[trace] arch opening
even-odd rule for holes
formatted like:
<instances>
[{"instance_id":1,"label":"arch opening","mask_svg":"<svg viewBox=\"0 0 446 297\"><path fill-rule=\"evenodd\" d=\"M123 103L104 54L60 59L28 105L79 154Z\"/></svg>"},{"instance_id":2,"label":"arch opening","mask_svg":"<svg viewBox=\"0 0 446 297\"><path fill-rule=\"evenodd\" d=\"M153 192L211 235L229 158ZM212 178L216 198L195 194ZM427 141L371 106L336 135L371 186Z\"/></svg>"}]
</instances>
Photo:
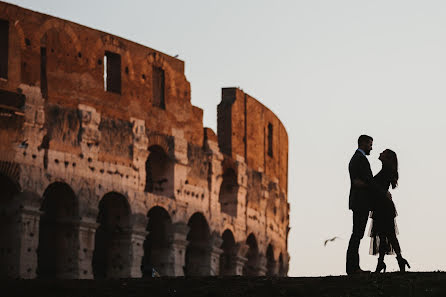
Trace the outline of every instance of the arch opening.
<instances>
[{"instance_id":1,"label":"arch opening","mask_svg":"<svg viewBox=\"0 0 446 297\"><path fill-rule=\"evenodd\" d=\"M246 256L247 260L243 270L243 275L248 276L257 276L258 274L258 265L259 253L257 241L254 235L254 234L251 233L248 237L245 243L249 246L248 251Z\"/></svg>"},{"instance_id":2,"label":"arch opening","mask_svg":"<svg viewBox=\"0 0 446 297\"><path fill-rule=\"evenodd\" d=\"M93 274L95 279L124 277L127 276L127 271L130 265L130 245L129 236L131 211L127 199L120 193L112 192L105 195L99 203L99 213L97 219L99 225L95 235L95 245L92 262L93 268Z\"/></svg>"},{"instance_id":3,"label":"arch opening","mask_svg":"<svg viewBox=\"0 0 446 297\"><path fill-rule=\"evenodd\" d=\"M187 236L189 243L186 249L185 268L185 276L199 276L206 275L206 271L210 268L202 266L209 264L203 261L203 256L206 252L206 248L209 244L210 236L210 229L206 219L203 214L199 213L195 213L189 220L188 225L190 229Z\"/></svg>"},{"instance_id":4,"label":"arch opening","mask_svg":"<svg viewBox=\"0 0 446 297\"><path fill-rule=\"evenodd\" d=\"M223 252L220 256L220 275L224 276L227 275L234 275L235 273L234 261L233 261L235 245L235 240L232 232L228 229L226 230L225 230L222 236L223 241L221 247L220 247L223 251Z\"/></svg>"},{"instance_id":5,"label":"arch opening","mask_svg":"<svg viewBox=\"0 0 446 297\"><path fill-rule=\"evenodd\" d=\"M168 270L170 242L169 238L172 224L170 216L164 208L157 206L151 209L147 214L148 220L147 228L146 229L148 233L143 245L144 249L144 254L141 267L143 277L151 277L153 269L163 275L168 275Z\"/></svg>"},{"instance_id":6,"label":"arch opening","mask_svg":"<svg viewBox=\"0 0 446 297\"><path fill-rule=\"evenodd\" d=\"M231 167L224 172L223 176L223 180L220 189L219 197L219 201L221 206L221 211L235 217L237 216L237 202L238 204L237 197L238 189L239 187L237 181L237 176L235 172Z\"/></svg>"},{"instance_id":7,"label":"arch opening","mask_svg":"<svg viewBox=\"0 0 446 297\"><path fill-rule=\"evenodd\" d=\"M78 268L78 257L77 252L79 244L77 225L79 220L78 211L78 200L70 186L61 182L56 182L47 187L44 193L41 208L42 213L39 226L38 264L37 273L38 277L43 278L72 278L76 276Z\"/></svg>"},{"instance_id":8,"label":"arch opening","mask_svg":"<svg viewBox=\"0 0 446 297\"><path fill-rule=\"evenodd\" d=\"M54 95L60 90L54 86L63 85L65 90L69 90L76 89L81 82L72 75L61 75L62 71L64 73L71 74L76 68L72 65L78 65L79 61L78 56L77 58L78 51L71 36L64 30L60 30L55 28L51 28L42 35L40 42L40 85L43 98L48 98L48 96ZM26 69L22 69L22 75L28 76L30 72Z\"/></svg>"},{"instance_id":9,"label":"arch opening","mask_svg":"<svg viewBox=\"0 0 446 297\"><path fill-rule=\"evenodd\" d=\"M18 246L18 235L20 231L18 229L19 226L16 222L17 220L14 214L14 198L20 191L16 184L8 177L0 173L0 264L0 278L10 277L14 275L15 270L17 266L15 262L17 259L13 256Z\"/></svg>"},{"instance_id":10,"label":"arch opening","mask_svg":"<svg viewBox=\"0 0 446 297\"><path fill-rule=\"evenodd\" d=\"M158 144L153 146L149 147L149 155L146 162L146 179L145 192L148 192L160 195L171 197L173 196L174 180L174 163L169 157L165 151Z\"/></svg>"},{"instance_id":11,"label":"arch opening","mask_svg":"<svg viewBox=\"0 0 446 297\"><path fill-rule=\"evenodd\" d=\"M267 262L267 276L272 276L277 275L276 266L276 261L274 258L274 253L273 246L270 244L269 243L266 254Z\"/></svg>"}]
</instances>

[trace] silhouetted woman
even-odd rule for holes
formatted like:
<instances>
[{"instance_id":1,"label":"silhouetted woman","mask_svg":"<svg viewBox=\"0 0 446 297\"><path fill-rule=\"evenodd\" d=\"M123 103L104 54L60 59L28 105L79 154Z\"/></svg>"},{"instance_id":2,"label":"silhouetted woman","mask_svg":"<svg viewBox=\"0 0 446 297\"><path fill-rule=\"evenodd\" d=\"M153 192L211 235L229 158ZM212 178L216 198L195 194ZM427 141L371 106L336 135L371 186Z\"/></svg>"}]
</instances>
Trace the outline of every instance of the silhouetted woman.
<instances>
[{"instance_id":1,"label":"silhouetted woman","mask_svg":"<svg viewBox=\"0 0 446 297\"><path fill-rule=\"evenodd\" d=\"M372 219L373 219L370 231L371 242L370 253L373 255L379 254L377 266L375 272L386 271L386 266L384 259L386 254L392 254L396 253L400 271L404 272L406 264L410 269L410 266L406 259L402 258L399 242L396 235L397 231L395 220L397 213L393 201L385 196L381 197L375 197L375 207L371 215ZM393 190L396 188L399 176L398 173L398 162L396 153L390 149L386 149L380 154L379 159L382 163L382 169L374 178L377 187L381 187L387 191L391 185Z\"/></svg>"}]
</instances>

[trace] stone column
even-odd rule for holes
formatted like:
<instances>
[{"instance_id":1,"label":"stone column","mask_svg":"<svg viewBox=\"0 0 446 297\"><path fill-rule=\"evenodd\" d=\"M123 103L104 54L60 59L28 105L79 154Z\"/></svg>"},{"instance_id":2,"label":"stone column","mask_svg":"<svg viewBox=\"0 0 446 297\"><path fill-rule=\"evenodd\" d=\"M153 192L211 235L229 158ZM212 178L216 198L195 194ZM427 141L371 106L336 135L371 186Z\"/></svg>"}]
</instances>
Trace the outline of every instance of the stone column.
<instances>
[{"instance_id":1,"label":"stone column","mask_svg":"<svg viewBox=\"0 0 446 297\"><path fill-rule=\"evenodd\" d=\"M37 252L39 241L39 225L41 212L34 208L24 208L18 215L17 219L19 225L17 231L19 247L18 252L18 269L10 276L28 279L35 278L37 275L37 265L38 263Z\"/></svg>"},{"instance_id":2,"label":"stone column","mask_svg":"<svg viewBox=\"0 0 446 297\"><path fill-rule=\"evenodd\" d=\"M247 259L245 256L249 248L248 244L242 243L237 243L234 249L234 252L231 259L232 264L231 267L234 271L231 271L231 275L243 275L243 268L247 261Z\"/></svg>"},{"instance_id":3,"label":"stone column","mask_svg":"<svg viewBox=\"0 0 446 297\"><path fill-rule=\"evenodd\" d=\"M167 254L165 274L169 276L184 276L184 272L185 260L186 249L188 242L186 239L189 231L189 227L184 223L179 222L172 224L170 233L169 244L169 250Z\"/></svg>"},{"instance_id":4,"label":"stone column","mask_svg":"<svg viewBox=\"0 0 446 297\"><path fill-rule=\"evenodd\" d=\"M141 266L142 264L142 259L144 255L144 250L143 246L147 233L144 229L137 228L139 229L133 229L129 232L130 256L129 262L130 266L128 271L129 275L128 276L132 278L138 278L142 276Z\"/></svg>"},{"instance_id":5,"label":"stone column","mask_svg":"<svg viewBox=\"0 0 446 297\"><path fill-rule=\"evenodd\" d=\"M259 276L263 276L267 275L267 259L265 255L261 254L259 254L258 257L257 274Z\"/></svg>"},{"instance_id":6,"label":"stone column","mask_svg":"<svg viewBox=\"0 0 446 297\"><path fill-rule=\"evenodd\" d=\"M82 279L93 279L93 271L92 262L93 254L95 246L95 233L98 226L95 219L86 217L80 220L78 224L78 236L79 242L78 257L78 274L77 278Z\"/></svg>"},{"instance_id":7,"label":"stone column","mask_svg":"<svg viewBox=\"0 0 446 297\"><path fill-rule=\"evenodd\" d=\"M236 161L237 171L237 182L238 186L237 199L237 218L243 221L238 224L244 225L246 221L246 216L243 214L246 214L247 198L247 183L248 179L247 174L247 165L244 158L238 155L236 157L237 163Z\"/></svg>"},{"instance_id":8,"label":"stone column","mask_svg":"<svg viewBox=\"0 0 446 297\"><path fill-rule=\"evenodd\" d=\"M177 190L182 188L186 180L189 168L187 165L188 163L188 146L187 141L184 137L184 133L183 130L172 128L172 134L174 138L174 142L173 159L175 160L174 167L174 181L172 187L172 198L177 194Z\"/></svg>"},{"instance_id":9,"label":"stone column","mask_svg":"<svg viewBox=\"0 0 446 297\"><path fill-rule=\"evenodd\" d=\"M267 275L274 276L278 276L279 274L279 263L276 261L274 261L270 266L267 272Z\"/></svg>"},{"instance_id":10,"label":"stone column","mask_svg":"<svg viewBox=\"0 0 446 297\"><path fill-rule=\"evenodd\" d=\"M47 132L44 126L45 120L45 108L44 110L45 100L41 94L40 88L26 85L21 83L19 86L26 98L25 105L25 110L23 128L23 139L27 141L28 146L16 147L16 156L14 159L19 163L33 165L37 167L41 166L44 157L45 151L40 149L42 144L42 140ZM32 159L31 156L35 156Z\"/></svg>"},{"instance_id":11,"label":"stone column","mask_svg":"<svg viewBox=\"0 0 446 297\"><path fill-rule=\"evenodd\" d=\"M147 158L149 154L148 150L148 138L146 134L145 121L143 120L131 117L130 120L132 124L133 140L132 146L133 152L133 164L134 168L138 171L138 183L137 187L140 191L144 191L146 183L146 164Z\"/></svg>"},{"instance_id":12,"label":"stone column","mask_svg":"<svg viewBox=\"0 0 446 297\"><path fill-rule=\"evenodd\" d=\"M213 233L211 236L209 241L203 249L204 253L203 256L203 260L201 263L199 271L201 275L206 276L214 276L219 274L220 256L224 251L220 248L222 244L223 240L217 233Z\"/></svg>"},{"instance_id":13,"label":"stone column","mask_svg":"<svg viewBox=\"0 0 446 297\"><path fill-rule=\"evenodd\" d=\"M83 104L79 104L78 107L81 117L81 126L79 136L80 140L80 144L82 152L85 158L91 158L96 161L99 148L99 144L101 137L101 133L99 130L99 126L101 119L101 115L97 112L95 108Z\"/></svg>"},{"instance_id":14,"label":"stone column","mask_svg":"<svg viewBox=\"0 0 446 297\"><path fill-rule=\"evenodd\" d=\"M232 259L232 266L234 269L231 275L243 275L243 268L247 261L247 258L238 255L234 255Z\"/></svg>"},{"instance_id":15,"label":"stone column","mask_svg":"<svg viewBox=\"0 0 446 297\"><path fill-rule=\"evenodd\" d=\"M283 256L282 262L283 261L282 267L279 267L279 276L287 276L287 275L289 268L289 263L290 257L288 253L287 251Z\"/></svg>"},{"instance_id":16,"label":"stone column","mask_svg":"<svg viewBox=\"0 0 446 297\"><path fill-rule=\"evenodd\" d=\"M208 155L207 160L209 164L208 179L209 198L210 208L210 214L209 214L211 221L214 216L219 217L221 212L221 207L219 201L219 194L221 185L223 180L222 175L222 162L224 158L218 146L217 137L211 129L205 127L205 141L204 146L206 149Z\"/></svg>"}]
</instances>

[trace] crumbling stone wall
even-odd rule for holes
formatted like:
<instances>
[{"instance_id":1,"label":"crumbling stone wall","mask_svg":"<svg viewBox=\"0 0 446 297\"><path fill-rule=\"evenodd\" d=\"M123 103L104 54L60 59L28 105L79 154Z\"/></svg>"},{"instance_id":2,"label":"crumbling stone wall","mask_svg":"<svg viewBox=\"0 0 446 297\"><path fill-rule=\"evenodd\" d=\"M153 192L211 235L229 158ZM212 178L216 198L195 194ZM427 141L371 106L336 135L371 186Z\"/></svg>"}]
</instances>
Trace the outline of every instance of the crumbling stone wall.
<instances>
[{"instance_id":1,"label":"crumbling stone wall","mask_svg":"<svg viewBox=\"0 0 446 297\"><path fill-rule=\"evenodd\" d=\"M153 268L163 275L286 275L288 268L287 242L289 219L287 188L288 141L286 131L278 118L262 104L239 89L223 89L222 100L218 108L218 135L202 125L202 110L190 103L190 86L184 74L184 62L157 51L100 31L0 2L0 39L7 43L0 47L0 264L0 277L44 278L107 278L151 276Z\"/></svg>"}]
</instances>

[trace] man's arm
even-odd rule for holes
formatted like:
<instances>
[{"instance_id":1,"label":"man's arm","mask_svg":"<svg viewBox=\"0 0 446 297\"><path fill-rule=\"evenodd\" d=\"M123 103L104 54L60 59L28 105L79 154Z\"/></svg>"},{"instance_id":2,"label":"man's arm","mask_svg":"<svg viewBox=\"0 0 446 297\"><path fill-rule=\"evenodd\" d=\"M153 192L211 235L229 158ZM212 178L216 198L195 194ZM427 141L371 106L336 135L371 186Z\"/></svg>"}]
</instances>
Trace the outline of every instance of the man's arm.
<instances>
[{"instance_id":1,"label":"man's arm","mask_svg":"<svg viewBox=\"0 0 446 297\"><path fill-rule=\"evenodd\" d=\"M365 158L357 158L357 157L352 160L350 168L350 175L352 183L352 186L359 188L366 187L371 191L380 196L384 197L386 196L391 199L391 195L389 191L380 187L375 181L371 171L370 166Z\"/></svg>"}]
</instances>

